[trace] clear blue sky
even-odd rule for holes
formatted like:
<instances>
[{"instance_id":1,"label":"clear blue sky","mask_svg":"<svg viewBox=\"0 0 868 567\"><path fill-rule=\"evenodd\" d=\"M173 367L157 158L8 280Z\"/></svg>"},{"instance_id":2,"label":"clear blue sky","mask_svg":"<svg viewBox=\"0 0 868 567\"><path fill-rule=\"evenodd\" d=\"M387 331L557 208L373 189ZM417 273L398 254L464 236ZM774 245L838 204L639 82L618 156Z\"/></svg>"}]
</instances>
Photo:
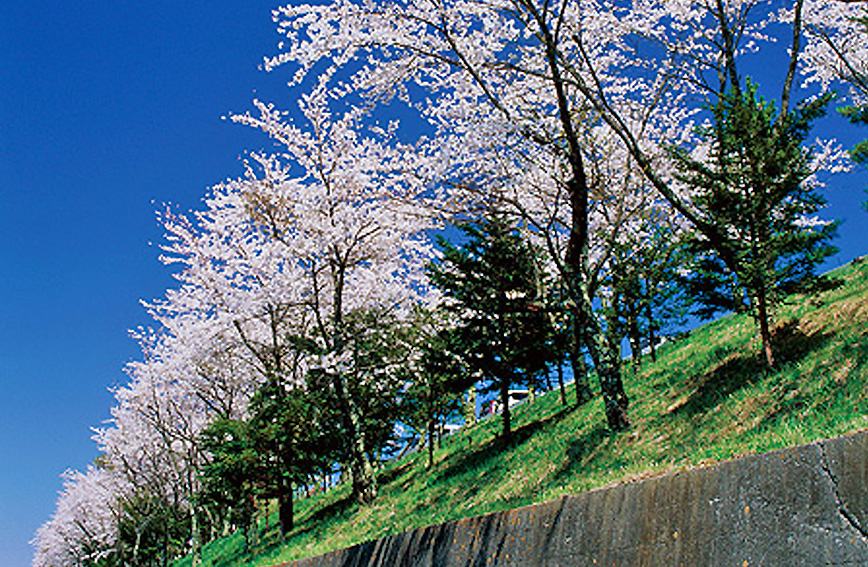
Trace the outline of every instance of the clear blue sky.
<instances>
[{"instance_id":1,"label":"clear blue sky","mask_svg":"<svg viewBox=\"0 0 868 567\"><path fill-rule=\"evenodd\" d=\"M123 364L138 357L137 345L127 337L127 329L149 323L137 300L158 297L173 282L157 258L161 234L153 210L164 201L196 209L208 186L241 173L239 158L244 151L267 145L262 135L220 119L227 112L248 110L255 94L289 109L294 106L282 84L287 77L257 70L261 57L274 53L278 39L269 16L275 0L192 1L188 0L39 2L7 2L0 13L0 567L23 567L30 564L32 534L52 513L65 468L83 469L97 454L89 430L107 419L113 401L108 388L124 382ZM835 266L867 251L868 215L858 208L867 176L840 179L829 194L834 205L829 215L847 220L841 230L842 253L829 264ZM836 121L828 128L841 129L844 122Z\"/></svg>"},{"instance_id":2,"label":"clear blue sky","mask_svg":"<svg viewBox=\"0 0 868 567\"><path fill-rule=\"evenodd\" d=\"M37 527L50 517L65 468L83 468L97 455L89 430L108 418L113 399L107 388L124 382L123 364L139 356L137 345L127 337L127 330L149 322L137 301L157 297L173 282L157 258L161 232L153 214L159 203L173 202L185 209L197 207L208 186L241 173L239 158L245 150L267 145L262 135L220 119L229 111L247 111L255 90L284 94L283 77L257 70L262 57L275 51L279 39L270 20L275 0L194 1L152 0L146 2L81 0L72 2L31 0L4 3L0 16L0 567L25 567L33 555L28 543Z\"/></svg>"}]
</instances>

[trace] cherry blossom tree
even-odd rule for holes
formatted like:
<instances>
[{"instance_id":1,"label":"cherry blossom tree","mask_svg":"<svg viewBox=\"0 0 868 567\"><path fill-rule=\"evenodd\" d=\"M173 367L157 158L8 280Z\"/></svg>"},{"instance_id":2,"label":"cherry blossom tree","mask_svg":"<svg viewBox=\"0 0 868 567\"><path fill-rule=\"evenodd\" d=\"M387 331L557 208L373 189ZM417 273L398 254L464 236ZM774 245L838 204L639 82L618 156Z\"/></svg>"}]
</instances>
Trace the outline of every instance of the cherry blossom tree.
<instances>
[{"instance_id":1,"label":"cherry blossom tree","mask_svg":"<svg viewBox=\"0 0 868 567\"><path fill-rule=\"evenodd\" d=\"M586 272L591 248L591 202L590 167L595 139L606 132L587 126L599 122L599 112L587 103L572 76L576 63L586 56L615 68L635 66L613 48L620 26L617 14L604 12L600 3L552 3L527 1L433 2L366 3L341 0L323 5L288 6L278 10L276 20L289 41L283 53L267 61L268 66L293 64L299 82L323 59L350 75L340 92L361 93L373 101L390 101L395 93L417 107L437 134L427 141L436 146L439 168L427 170L447 186L508 202L536 229L558 230L567 243L554 258L566 283L580 339L588 346L601 381L608 423L614 431L628 427L627 400L620 377L619 360L605 342L604 326L595 316ZM638 82L632 88L633 98L621 96L624 121L636 121L648 131L669 129L682 114L670 103L668 113L653 113L673 96L656 83ZM592 53L581 52L573 40L580 32L586 39ZM637 104L635 99L656 100L656 104ZM619 81L625 94L627 80Z\"/></svg>"},{"instance_id":2,"label":"cherry blossom tree","mask_svg":"<svg viewBox=\"0 0 868 567\"><path fill-rule=\"evenodd\" d=\"M179 287L146 306L161 328L137 333L145 358L129 367L130 383L119 389L111 423L95 435L105 457L84 473L69 473L54 516L37 532L35 565L76 565L140 552L137 537L163 506L189 514L189 533L198 538L200 516L190 499L197 490L196 472L207 457L198 436L212 420L244 417L253 392L264 383L278 386L289 395L308 386L311 373L321 377L337 403L346 441L344 463L359 502L376 498L372 434L366 424L364 396L394 394L386 386L401 354L370 338L408 320L414 304L431 300L423 268L433 255L426 233L441 213L470 217L478 210L493 207L513 217L548 254L542 270L560 277L572 321L574 361L577 369L587 347L599 376L608 426L615 431L629 427L628 398L622 384L619 355L607 335L610 328L595 305L619 265L611 260L614 246L640 240L658 211L675 225L685 218L719 254L723 264L733 270L738 261L725 247L726 228L714 222L691 189L674 175L667 147L691 148L693 160L702 161L712 152L694 137L694 128L725 93L744 89L743 60L778 43L783 63L777 116L786 117L797 100L844 82L852 87L851 101L864 105L866 48L863 5L835 0L797 0L775 4L764 0L665 0L554 2L547 0L331 0L278 8L274 19L287 41L265 67L291 66L300 113L289 113L257 100L254 113L233 115L231 120L263 130L279 149L249 154L244 176L215 186L202 211L188 217L168 211L161 217L168 237L164 262L180 264ZM833 168L838 151L825 144L812 170ZM415 132L390 119L411 112L425 124Z\"/></svg>"},{"instance_id":3,"label":"cherry blossom tree","mask_svg":"<svg viewBox=\"0 0 868 567\"><path fill-rule=\"evenodd\" d=\"M743 89L742 62L761 48L767 50L782 36L783 75L779 83L779 116L788 116L803 55L802 45L806 19L820 13L802 0L782 5L756 0L692 2L647 0L630 4L601 1L575 3L516 0L473 2L414 1L382 3L339 0L325 4L288 6L276 11L277 24L288 40L283 52L267 61L267 66L293 65L299 83L323 61L346 74L341 93L361 93L373 101L391 101L395 95L415 106L436 130L445 182L457 186L486 186L487 195L510 188L521 195L522 212L544 224L528 202L559 203L569 219L567 247L559 259L575 310L576 326L590 350L600 377L610 426L617 430L627 426L627 404L617 363L605 338L605 326L595 318L587 268L593 245L592 140L616 135L624 162L641 171L650 184L713 245L731 271L739 262L725 247L726 230L692 201L690 189L677 181L663 149L691 140L691 121L697 119L727 91ZM545 177L566 195L562 202L552 197L556 191L541 192L517 181ZM833 45L840 45L840 35L830 35ZM833 30L842 27L826 18Z\"/></svg>"},{"instance_id":4,"label":"cherry blossom tree","mask_svg":"<svg viewBox=\"0 0 868 567\"><path fill-rule=\"evenodd\" d=\"M804 9L805 44L802 57L803 65L802 70L807 84L818 83L824 88L841 80L852 89L849 94L853 103L864 104L868 96L868 10L864 2L837 0L807 0Z\"/></svg>"},{"instance_id":5,"label":"cherry blossom tree","mask_svg":"<svg viewBox=\"0 0 868 567\"><path fill-rule=\"evenodd\" d=\"M424 231L432 226L424 185L404 172L413 168L414 149L389 142L390 133L381 130L369 135L362 134L362 110L351 108L334 117L328 105L329 95L322 80L310 95L302 96L299 107L309 127L304 130L269 104L256 103L259 115L236 115L233 120L259 128L283 146L284 154L253 156L260 170L237 182L235 189L253 201L253 217L285 257L294 259L302 281L299 298L311 319L311 337L315 343L321 369L328 376L341 413L355 495L361 502L370 502L376 496L376 484L358 401L352 396L348 378L361 376L347 333L348 314L381 310L392 316L405 314L427 287L423 268L432 253Z\"/></svg>"},{"instance_id":6,"label":"cherry blossom tree","mask_svg":"<svg viewBox=\"0 0 868 567\"><path fill-rule=\"evenodd\" d=\"M328 106L329 94L322 87L300 98L302 127L272 106L256 101L257 115L235 115L232 120L262 129L284 149L280 154L251 153L245 177L216 187L205 211L197 215L196 224L179 215L165 215L170 241L166 262L181 262L183 287L151 307L160 322L170 326L181 313L193 309L222 331L233 329L235 341L246 349L249 363L265 382L279 380L286 388L303 387L303 378L312 370L326 373L338 404L347 441L347 467L353 479L355 495L365 503L376 496L374 472L359 405L347 380L370 379L355 364L346 327L349 314L381 310L390 316L401 316L426 288L423 267L431 253L424 230L432 225L423 185L404 173L413 166L414 149L382 141L391 137L387 130L375 129L364 135L361 110L350 108L337 117Z\"/></svg>"},{"instance_id":7,"label":"cherry blossom tree","mask_svg":"<svg viewBox=\"0 0 868 567\"><path fill-rule=\"evenodd\" d=\"M198 490L197 472L203 461L198 437L205 424L216 416L237 417L246 406L249 379L230 365L216 350L220 343L201 341L199 352L190 347L197 341L189 320L184 325L176 324L175 331L185 329L186 335L156 334L140 331L136 335L143 349L143 360L129 365L130 382L115 391L117 404L107 425L96 430L94 437L102 453L96 464L85 473L69 473L54 518L41 529L34 541L36 548L35 565L121 563L143 565L152 562L163 563L171 558L188 552L191 540L194 553L198 552L202 524L199 509L193 505L193 496ZM63 532L63 541L58 540L58 532Z\"/></svg>"},{"instance_id":8,"label":"cherry blossom tree","mask_svg":"<svg viewBox=\"0 0 868 567\"><path fill-rule=\"evenodd\" d=\"M825 87L831 82L842 80L848 87L849 105L839 109L853 124L868 125L868 8L864 2L809 2L806 9L806 22L805 73L807 82L817 82ZM858 163L868 165L868 140L862 140L851 151L851 157Z\"/></svg>"},{"instance_id":9,"label":"cherry blossom tree","mask_svg":"<svg viewBox=\"0 0 868 567\"><path fill-rule=\"evenodd\" d=\"M178 368L172 366L178 359L160 359L149 353L145 361L129 365L130 383L116 391L117 406L113 408L109 426L96 431L95 439L112 470L126 478L128 488L118 496L124 504L123 537L127 538L129 559L135 564L145 564L149 555L166 560L189 552L188 542L192 540L194 553L198 553L201 518L197 507L193 505L193 496L198 490L197 469L204 460L198 437L211 416L204 402L190 390Z\"/></svg>"},{"instance_id":10,"label":"cherry blossom tree","mask_svg":"<svg viewBox=\"0 0 868 567\"><path fill-rule=\"evenodd\" d=\"M298 271L294 269L293 259L280 256L266 234L257 229L249 212L247 197L218 186L207 202L208 210L197 215L197 226L182 216L167 211L162 217L169 239L164 260L168 263L179 262L185 267L177 276L184 284L178 289L168 291L166 299L149 304L150 312L161 325L197 351L210 354L207 358L198 357L197 372L203 384L214 387L229 368L246 380L242 405L245 412L254 392L265 386L285 391L301 387L304 369L300 362L300 354L292 346L292 338L305 333L305 319L299 298ZM279 504L282 534L288 529L291 506L292 487L281 481L277 486L276 496ZM224 411L213 416L223 419L238 419L241 415L229 415ZM225 404L212 402L210 408L225 408Z\"/></svg>"},{"instance_id":11,"label":"cherry blossom tree","mask_svg":"<svg viewBox=\"0 0 868 567\"><path fill-rule=\"evenodd\" d=\"M56 510L50 519L39 528L32 543L36 549L33 561L33 567L80 567L114 559L119 553L119 526L123 512L119 496L130 489L124 478L105 466L91 466L84 472L67 471L64 475L64 487L58 499Z\"/></svg>"}]
</instances>

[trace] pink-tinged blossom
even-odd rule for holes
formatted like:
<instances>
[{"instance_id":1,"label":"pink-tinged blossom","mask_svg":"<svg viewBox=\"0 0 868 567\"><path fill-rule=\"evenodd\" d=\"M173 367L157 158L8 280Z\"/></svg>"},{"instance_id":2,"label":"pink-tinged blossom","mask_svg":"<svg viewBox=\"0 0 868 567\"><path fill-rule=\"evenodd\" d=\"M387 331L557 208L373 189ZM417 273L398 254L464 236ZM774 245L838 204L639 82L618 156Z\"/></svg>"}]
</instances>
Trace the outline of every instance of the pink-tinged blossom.
<instances>
[{"instance_id":1,"label":"pink-tinged blossom","mask_svg":"<svg viewBox=\"0 0 868 567\"><path fill-rule=\"evenodd\" d=\"M868 98L868 35L865 25L856 19L865 18L868 13L863 2L848 2L840 0L806 0L804 7L805 35L806 43L801 58L802 64L801 69L806 85L817 83L824 89L842 81L848 86L849 94L859 103L864 103ZM782 19L788 18L790 12L784 10L781 14Z\"/></svg>"},{"instance_id":2,"label":"pink-tinged blossom","mask_svg":"<svg viewBox=\"0 0 868 567\"><path fill-rule=\"evenodd\" d=\"M58 500L56 509L50 520L39 528L32 543L36 548L33 563L33 567L77 567L96 563L116 553L123 496L130 488L124 478L107 468L90 466L86 472L68 471L63 475L64 485Z\"/></svg>"}]
</instances>

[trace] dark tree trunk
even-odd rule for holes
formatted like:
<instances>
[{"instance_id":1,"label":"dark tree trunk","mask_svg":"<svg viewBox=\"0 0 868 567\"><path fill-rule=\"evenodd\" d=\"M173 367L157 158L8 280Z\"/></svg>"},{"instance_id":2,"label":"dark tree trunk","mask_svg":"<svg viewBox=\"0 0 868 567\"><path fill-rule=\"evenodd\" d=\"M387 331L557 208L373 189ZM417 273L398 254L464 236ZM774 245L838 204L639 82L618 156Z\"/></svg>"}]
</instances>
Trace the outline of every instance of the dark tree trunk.
<instances>
[{"instance_id":1,"label":"dark tree trunk","mask_svg":"<svg viewBox=\"0 0 868 567\"><path fill-rule=\"evenodd\" d=\"M360 504L371 504L377 497L377 488L375 472L369 456L365 433L361 426L361 418L351 394L348 390L344 376L339 372L333 375L333 386L338 402L343 426L346 433L347 450L353 485L353 495ZM345 343L343 317L343 294L346 267L336 259L337 270L334 276L335 282L333 315L334 325L332 340L334 352L338 355L343 354Z\"/></svg>"},{"instance_id":2,"label":"dark tree trunk","mask_svg":"<svg viewBox=\"0 0 868 567\"><path fill-rule=\"evenodd\" d=\"M573 313L573 337L570 345L569 356L574 378L576 401L577 407L585 404L593 398L593 392L590 386L587 367L582 350L583 342L580 327L580 318L577 314Z\"/></svg>"},{"instance_id":3,"label":"dark tree trunk","mask_svg":"<svg viewBox=\"0 0 868 567\"><path fill-rule=\"evenodd\" d=\"M572 211L572 226L565 259L569 292L575 304L575 313L574 336L582 341L588 348L599 378L608 426L613 431L621 431L629 428L628 409L629 402L623 387L619 358L613 356L606 333L595 316L588 285L584 275L588 252L588 190L580 153L573 162L577 177L569 182Z\"/></svg>"},{"instance_id":4,"label":"dark tree trunk","mask_svg":"<svg viewBox=\"0 0 868 567\"><path fill-rule=\"evenodd\" d=\"M510 380L501 377L500 382L500 393L502 409L502 437L505 441L509 441L511 437L511 412L509 406L509 394Z\"/></svg>"},{"instance_id":5,"label":"dark tree trunk","mask_svg":"<svg viewBox=\"0 0 868 567\"><path fill-rule=\"evenodd\" d=\"M766 362L768 368L773 368L775 364L771 341L771 337L767 298L764 289L761 287L758 294L757 301L757 312L758 322L762 343L762 347Z\"/></svg>"},{"instance_id":6,"label":"dark tree trunk","mask_svg":"<svg viewBox=\"0 0 868 567\"><path fill-rule=\"evenodd\" d=\"M623 431L630 427L628 415L629 400L623 388L619 358L615 353L611 343L595 318L591 317L585 319L587 343L599 377L601 389L608 426L613 431Z\"/></svg>"},{"instance_id":7,"label":"dark tree trunk","mask_svg":"<svg viewBox=\"0 0 868 567\"><path fill-rule=\"evenodd\" d=\"M560 392L562 405L567 405L567 399L566 390L564 382L563 367L563 362L559 362L557 370L558 370L558 381Z\"/></svg>"},{"instance_id":8,"label":"dark tree trunk","mask_svg":"<svg viewBox=\"0 0 868 567\"><path fill-rule=\"evenodd\" d=\"M374 470L367 451L365 436L360 427L360 420L352 400L346 391L346 387L343 376L335 375L333 379L333 385L339 404L342 425L346 433L345 440L348 460L347 467L351 477L354 497L360 504L369 504L375 500L377 493L377 488Z\"/></svg>"},{"instance_id":9,"label":"dark tree trunk","mask_svg":"<svg viewBox=\"0 0 868 567\"><path fill-rule=\"evenodd\" d=\"M278 510L280 537L282 541L287 537L293 528L294 524L294 508L293 487L291 482L281 477L278 482Z\"/></svg>"},{"instance_id":10,"label":"dark tree trunk","mask_svg":"<svg viewBox=\"0 0 868 567\"><path fill-rule=\"evenodd\" d=\"M427 437L428 459L428 469L432 468L434 463L434 451L435 421L433 416L429 416L427 422Z\"/></svg>"},{"instance_id":11,"label":"dark tree trunk","mask_svg":"<svg viewBox=\"0 0 868 567\"><path fill-rule=\"evenodd\" d=\"M629 313L629 320L628 331L631 349L631 354L633 366L636 373L640 371L642 362L641 341L641 335L638 320L639 315L635 307L635 303L631 302L628 307Z\"/></svg>"},{"instance_id":12,"label":"dark tree trunk","mask_svg":"<svg viewBox=\"0 0 868 567\"><path fill-rule=\"evenodd\" d=\"M564 276L570 296L574 303L574 342L587 345L599 375L609 427L616 432L630 427L627 413L628 401L623 389L620 368L617 360L611 360L611 352L602 345L605 341L604 332L594 317L593 305L585 276L589 252L589 225L588 221L589 201L589 188L582 155L580 137L574 126L575 115L572 111L572 102L567 92L562 74L561 61L556 38L545 19L544 15L538 11L533 3L526 3L525 7L539 26L539 30L545 49L552 84L558 104L558 114L567 150L567 158L570 169L570 179L565 183L571 207L570 235L565 256ZM576 388L580 387L580 376L576 376Z\"/></svg>"},{"instance_id":13,"label":"dark tree trunk","mask_svg":"<svg viewBox=\"0 0 868 567\"><path fill-rule=\"evenodd\" d=\"M168 527L163 530L162 538L161 561L162 567L168 567Z\"/></svg>"}]
</instances>

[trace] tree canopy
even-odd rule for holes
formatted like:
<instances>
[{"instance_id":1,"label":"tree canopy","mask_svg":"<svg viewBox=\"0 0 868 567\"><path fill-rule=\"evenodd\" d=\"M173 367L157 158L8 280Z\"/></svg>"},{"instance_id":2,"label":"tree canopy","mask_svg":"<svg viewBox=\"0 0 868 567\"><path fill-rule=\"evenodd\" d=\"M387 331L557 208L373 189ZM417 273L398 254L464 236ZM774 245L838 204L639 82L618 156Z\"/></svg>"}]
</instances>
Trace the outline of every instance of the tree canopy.
<instances>
[{"instance_id":1,"label":"tree canopy","mask_svg":"<svg viewBox=\"0 0 868 567\"><path fill-rule=\"evenodd\" d=\"M166 233L163 262L177 267L178 285L145 306L156 327L135 331L143 356L128 365L129 382L116 390L112 419L94 434L102 457L84 472L69 473L55 513L36 533L34 566L156 564L198 550L224 527L243 529L251 522L251 500L278 499L284 533L292 528L291 499L311 475L338 471L361 506L377 498L377 470L384 454L394 453L398 424L440 419L451 410L454 394L483 376L498 390L509 435L508 390L515 384L533 384L550 364L571 360L580 403L600 392L607 428L615 433L630 428L629 397L622 380L621 337L628 334L636 352L660 331L665 313L677 318L681 308L673 301L686 289L710 308L750 308L758 322L770 365L769 319L783 294L806 282L827 254L835 225L817 218L823 201L815 173L840 171L847 153L829 140L808 144L809 127L822 113L833 88L842 88L850 119L865 122L865 6L833 0L691 2L686 0L550 2L543 0L329 0L278 7L273 20L285 42L264 63L273 72L289 72L294 111L263 100L230 120L263 131L272 146L246 156L244 176L213 186L199 211L182 215L168 206L159 216ZM747 83L742 63L760 51L776 50L785 66L778 82ZM434 241L433 232L452 226L463 230L462 242ZM688 240L695 259L688 270L677 242ZM675 289L675 271L687 276L688 288ZM449 315L425 324L419 313Z\"/></svg>"}]
</instances>

